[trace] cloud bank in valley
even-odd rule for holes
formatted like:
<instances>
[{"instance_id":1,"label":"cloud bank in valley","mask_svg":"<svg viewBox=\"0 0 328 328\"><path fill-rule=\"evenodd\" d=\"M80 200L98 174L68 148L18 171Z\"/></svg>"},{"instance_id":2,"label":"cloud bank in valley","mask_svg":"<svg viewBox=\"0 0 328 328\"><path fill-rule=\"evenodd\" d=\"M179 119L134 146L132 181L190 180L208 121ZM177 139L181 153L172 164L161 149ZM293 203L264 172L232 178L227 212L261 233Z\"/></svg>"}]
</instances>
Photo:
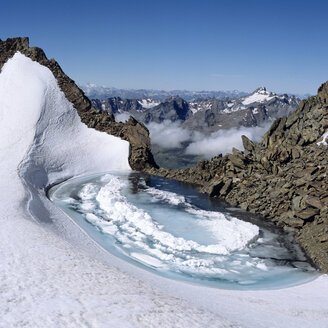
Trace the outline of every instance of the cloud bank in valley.
<instances>
[{"instance_id":1,"label":"cloud bank in valley","mask_svg":"<svg viewBox=\"0 0 328 328\"><path fill-rule=\"evenodd\" d=\"M225 130L221 130L214 132L208 136L196 131L192 131L181 127L179 122L164 121L163 123L155 123L153 122L147 125L150 132L151 142L165 149L179 148L183 147L182 143L189 142L189 145L183 150L186 154L197 155L201 155L208 159L221 153L225 154L231 151L233 147L243 150L241 136L245 135L250 139L254 141L260 141L262 137L269 127L271 123L266 124L264 127L244 127Z\"/></svg>"},{"instance_id":2,"label":"cloud bank in valley","mask_svg":"<svg viewBox=\"0 0 328 328\"><path fill-rule=\"evenodd\" d=\"M219 130L209 135L205 135L200 132L182 128L179 121L173 122L166 120L161 123L151 122L146 126L149 130L152 144L160 146L161 148L168 149L179 148L187 154L194 155L202 155L204 158L209 159L221 153L224 154L231 152L233 147L243 150L241 135L245 135L251 140L256 142L260 141L262 137L268 129L272 122L268 122L264 127L243 127L224 130ZM131 116L127 113L115 114L115 116L117 121L125 122ZM183 143L187 142L190 144L183 150Z\"/></svg>"},{"instance_id":3,"label":"cloud bank in valley","mask_svg":"<svg viewBox=\"0 0 328 328\"><path fill-rule=\"evenodd\" d=\"M149 128L150 134L151 142L159 146L167 149L178 148L182 147L182 143L188 141L192 140L192 131L179 127L180 122L173 122L166 120L161 123L150 122L147 126L148 130Z\"/></svg>"},{"instance_id":4,"label":"cloud bank in valley","mask_svg":"<svg viewBox=\"0 0 328 328\"><path fill-rule=\"evenodd\" d=\"M186 149L186 154L202 155L206 158L210 158L215 156L221 153L224 154L231 152L232 148L234 147L238 149L243 150L241 135L246 135L250 139L254 141L260 141L262 137L265 133L271 123L270 123L262 127L252 127L248 128L244 127L240 128L236 128L225 130L220 130L213 133L209 136L205 136L199 133L198 135L194 135L194 140L190 143Z\"/></svg>"}]
</instances>

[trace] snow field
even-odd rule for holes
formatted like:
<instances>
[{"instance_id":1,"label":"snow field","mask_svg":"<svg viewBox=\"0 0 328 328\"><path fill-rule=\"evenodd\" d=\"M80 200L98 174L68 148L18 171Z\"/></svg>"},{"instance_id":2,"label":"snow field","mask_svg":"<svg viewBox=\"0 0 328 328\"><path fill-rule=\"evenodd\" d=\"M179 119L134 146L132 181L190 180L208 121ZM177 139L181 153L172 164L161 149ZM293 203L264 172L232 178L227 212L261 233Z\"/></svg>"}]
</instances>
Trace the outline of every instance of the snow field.
<instances>
[{"instance_id":1,"label":"snow field","mask_svg":"<svg viewBox=\"0 0 328 328\"><path fill-rule=\"evenodd\" d=\"M0 77L0 117L1 121L0 138L0 170L1 174L0 191L2 198L0 205L0 250L1 254L0 273L0 327L167 327L175 325L182 327L188 326L201 327L204 321L215 328L218 317L210 313L191 306L187 302L165 295L147 284L110 266L103 264L80 251L52 232L35 223L31 219L44 223L51 230L53 226L63 229L62 234L81 241L92 248L100 250L76 228L71 231L63 231L74 226L66 222L68 218L55 209L47 199L44 190L44 186L69 177L112 169L129 169L128 161L129 143L112 136L89 129L81 122L76 112L60 90L54 77L48 69L18 53L4 65Z\"/></svg>"}]
</instances>

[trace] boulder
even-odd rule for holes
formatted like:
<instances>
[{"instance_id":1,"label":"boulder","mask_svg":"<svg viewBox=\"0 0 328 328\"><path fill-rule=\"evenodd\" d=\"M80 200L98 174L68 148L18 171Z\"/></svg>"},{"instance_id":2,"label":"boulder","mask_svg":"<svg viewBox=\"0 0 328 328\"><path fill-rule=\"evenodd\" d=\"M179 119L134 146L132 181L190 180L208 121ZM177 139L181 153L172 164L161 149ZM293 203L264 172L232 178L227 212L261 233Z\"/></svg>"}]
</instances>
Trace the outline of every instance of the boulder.
<instances>
[{"instance_id":1,"label":"boulder","mask_svg":"<svg viewBox=\"0 0 328 328\"><path fill-rule=\"evenodd\" d=\"M324 205L320 200L319 198L311 196L308 196L305 200L305 202L306 204L311 206L320 210L320 209L324 207Z\"/></svg>"},{"instance_id":2,"label":"boulder","mask_svg":"<svg viewBox=\"0 0 328 328\"><path fill-rule=\"evenodd\" d=\"M243 145L245 150L247 150L251 153L255 150L255 146L254 144L247 136L243 135L241 136Z\"/></svg>"},{"instance_id":3,"label":"boulder","mask_svg":"<svg viewBox=\"0 0 328 328\"><path fill-rule=\"evenodd\" d=\"M212 181L206 188L205 190L211 197L219 195L222 188L225 185L223 181Z\"/></svg>"},{"instance_id":4,"label":"boulder","mask_svg":"<svg viewBox=\"0 0 328 328\"><path fill-rule=\"evenodd\" d=\"M313 219L315 215L319 214L321 212L317 209L311 208L306 208L306 209L299 211L295 211L295 215L301 219L306 221L307 220Z\"/></svg>"},{"instance_id":5,"label":"boulder","mask_svg":"<svg viewBox=\"0 0 328 328\"><path fill-rule=\"evenodd\" d=\"M228 180L227 180L223 186L220 191L220 196L224 196L228 194L231 189L232 185L232 180L230 179Z\"/></svg>"},{"instance_id":6,"label":"boulder","mask_svg":"<svg viewBox=\"0 0 328 328\"><path fill-rule=\"evenodd\" d=\"M241 156L230 154L229 153L228 158L235 167L240 168L245 168L245 163L244 159Z\"/></svg>"}]
</instances>

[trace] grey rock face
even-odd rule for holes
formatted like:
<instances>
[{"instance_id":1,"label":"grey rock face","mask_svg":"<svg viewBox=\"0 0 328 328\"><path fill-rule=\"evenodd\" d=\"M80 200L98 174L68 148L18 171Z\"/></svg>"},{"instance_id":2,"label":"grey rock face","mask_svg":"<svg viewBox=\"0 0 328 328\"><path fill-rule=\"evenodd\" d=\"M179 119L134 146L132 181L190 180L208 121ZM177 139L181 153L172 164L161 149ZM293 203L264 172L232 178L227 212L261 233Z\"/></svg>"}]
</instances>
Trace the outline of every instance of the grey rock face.
<instances>
[{"instance_id":1,"label":"grey rock face","mask_svg":"<svg viewBox=\"0 0 328 328\"><path fill-rule=\"evenodd\" d=\"M124 113L124 112L129 114L140 121L147 124L151 122L162 123L165 119L173 122L178 121L184 121L193 114L189 109L188 103L183 99L177 96L174 97L170 97L160 102L153 101L150 99L122 99L118 97L110 98L103 100L95 99L91 101L97 109L106 111L113 114Z\"/></svg>"},{"instance_id":2,"label":"grey rock face","mask_svg":"<svg viewBox=\"0 0 328 328\"><path fill-rule=\"evenodd\" d=\"M131 113L131 115L135 113L135 112L142 111L143 109L142 105L136 100L138 99L123 99L119 97L115 97L111 98L108 98L103 100L95 99L91 100L92 105L96 108L100 110L105 110L109 113L111 114L115 114L125 112Z\"/></svg>"},{"instance_id":3,"label":"grey rock face","mask_svg":"<svg viewBox=\"0 0 328 328\"><path fill-rule=\"evenodd\" d=\"M153 122L160 123L165 120L169 120L173 122L178 121L184 121L192 115L192 113L189 109L188 103L183 99L178 96L172 97L163 101L158 105L145 111L141 118L142 121L146 123Z\"/></svg>"}]
</instances>

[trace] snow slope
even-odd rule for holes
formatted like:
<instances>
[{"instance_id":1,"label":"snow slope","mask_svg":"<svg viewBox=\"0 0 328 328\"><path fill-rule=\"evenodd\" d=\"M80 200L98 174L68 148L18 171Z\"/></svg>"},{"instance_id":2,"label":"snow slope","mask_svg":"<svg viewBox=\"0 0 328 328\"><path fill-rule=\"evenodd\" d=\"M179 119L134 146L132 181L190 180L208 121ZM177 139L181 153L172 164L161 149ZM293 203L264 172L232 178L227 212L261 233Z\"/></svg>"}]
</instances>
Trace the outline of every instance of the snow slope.
<instances>
[{"instance_id":1,"label":"snow slope","mask_svg":"<svg viewBox=\"0 0 328 328\"><path fill-rule=\"evenodd\" d=\"M128 158L129 150L128 142L88 128L81 122L76 112L60 90L50 70L18 53L5 64L0 75L0 157L0 190L2 198L0 206L0 250L1 254L0 271L0 327L134 327L143 326L156 327L176 325L182 327L186 325L200 327L204 321L210 326L218 317L169 296L165 296L147 284L91 258L57 236L61 234L90 252L93 247L98 255L102 252L46 198L44 188L48 185L73 176L116 169L129 170ZM31 221L32 217L43 224L41 225Z\"/></svg>"},{"instance_id":2,"label":"snow slope","mask_svg":"<svg viewBox=\"0 0 328 328\"><path fill-rule=\"evenodd\" d=\"M138 102L143 108L147 109L152 108L160 104L160 102L159 101L155 101L149 98L145 99L138 100Z\"/></svg>"},{"instance_id":3,"label":"snow slope","mask_svg":"<svg viewBox=\"0 0 328 328\"><path fill-rule=\"evenodd\" d=\"M328 291L328 279L323 277L309 284L284 290L255 292L226 291L185 284L159 277L124 262L106 253L84 234L78 227L47 199L44 188L48 185L73 176L116 169L129 169L128 160L129 147L127 143L112 136L89 129L81 123L77 113L59 89L56 80L48 69L18 53L5 64L0 75L0 191L2 198L0 204L0 327L211 327L325 327L328 315L326 308Z\"/></svg>"},{"instance_id":4,"label":"snow slope","mask_svg":"<svg viewBox=\"0 0 328 328\"><path fill-rule=\"evenodd\" d=\"M326 141L326 140L328 137L328 132L326 132L322 135L321 139L323 140L319 142L318 141L317 145L321 145L322 144L326 146L328 145Z\"/></svg>"}]
</instances>

